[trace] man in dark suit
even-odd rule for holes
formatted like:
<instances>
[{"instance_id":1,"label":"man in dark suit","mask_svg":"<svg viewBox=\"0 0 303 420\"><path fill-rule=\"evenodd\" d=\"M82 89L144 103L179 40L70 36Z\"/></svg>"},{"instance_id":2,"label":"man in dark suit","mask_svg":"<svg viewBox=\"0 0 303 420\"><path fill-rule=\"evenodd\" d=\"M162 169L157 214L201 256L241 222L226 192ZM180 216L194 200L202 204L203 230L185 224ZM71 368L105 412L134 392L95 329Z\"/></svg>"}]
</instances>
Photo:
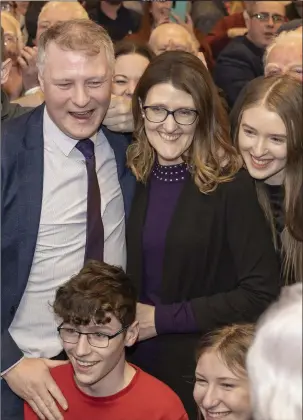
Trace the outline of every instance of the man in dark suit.
<instances>
[{"instance_id":1,"label":"man in dark suit","mask_svg":"<svg viewBox=\"0 0 303 420\"><path fill-rule=\"evenodd\" d=\"M245 3L246 9L244 13L245 22L248 29L246 35L237 37L228 44L219 55L214 70L214 80L218 87L222 89L226 97L229 106L232 107L244 86L250 81L257 77L261 76L264 72L262 59L265 49L271 42L275 34L285 19L285 7L283 2L275 1L250 1Z\"/></svg>"},{"instance_id":2,"label":"man in dark suit","mask_svg":"<svg viewBox=\"0 0 303 420\"><path fill-rule=\"evenodd\" d=\"M40 418L63 420L56 403L67 409L65 399L49 373L49 368L63 363L64 356L56 328L57 324L51 307L57 288L64 283L83 266L84 259L97 259L126 268L125 219L129 212L134 186L134 178L125 168L126 139L121 134L113 134L101 125L110 101L112 73L114 62L113 46L105 30L89 20L79 20L58 23L44 33L40 40L38 56L39 79L46 103L26 114L2 125L2 323L1 327L2 349L1 383L2 393L2 420L23 420L23 400L27 401Z\"/></svg>"}]
</instances>

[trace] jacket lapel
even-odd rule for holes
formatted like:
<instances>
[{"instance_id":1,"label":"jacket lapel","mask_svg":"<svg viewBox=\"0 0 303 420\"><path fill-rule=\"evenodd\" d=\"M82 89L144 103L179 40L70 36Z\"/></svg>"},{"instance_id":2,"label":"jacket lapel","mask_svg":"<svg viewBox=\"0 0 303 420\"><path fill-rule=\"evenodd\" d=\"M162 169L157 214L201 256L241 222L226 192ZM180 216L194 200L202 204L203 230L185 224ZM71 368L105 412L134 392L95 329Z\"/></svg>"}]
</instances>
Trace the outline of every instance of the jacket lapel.
<instances>
[{"instance_id":1,"label":"jacket lapel","mask_svg":"<svg viewBox=\"0 0 303 420\"><path fill-rule=\"evenodd\" d=\"M31 268L36 245L40 219L42 203L44 158L43 151L43 115L44 105L36 109L29 118L26 131L24 137L24 146L18 156L18 209L19 231L19 266L20 280L26 285Z\"/></svg>"}]
</instances>

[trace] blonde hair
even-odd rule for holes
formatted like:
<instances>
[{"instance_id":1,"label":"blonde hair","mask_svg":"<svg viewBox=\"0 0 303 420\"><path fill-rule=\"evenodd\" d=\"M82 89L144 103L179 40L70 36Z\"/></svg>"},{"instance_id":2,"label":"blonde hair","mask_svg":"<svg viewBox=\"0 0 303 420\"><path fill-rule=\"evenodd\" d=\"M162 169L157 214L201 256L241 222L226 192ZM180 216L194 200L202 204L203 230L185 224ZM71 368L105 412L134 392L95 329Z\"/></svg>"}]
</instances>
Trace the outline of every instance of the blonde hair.
<instances>
[{"instance_id":1,"label":"blonde hair","mask_svg":"<svg viewBox=\"0 0 303 420\"><path fill-rule=\"evenodd\" d=\"M254 416L255 420L297 420L302 419L302 284L297 284L284 288L278 301L270 306L258 322L254 340L248 352L247 361L247 369L251 387L251 393Z\"/></svg>"},{"instance_id":2,"label":"blonde hair","mask_svg":"<svg viewBox=\"0 0 303 420\"><path fill-rule=\"evenodd\" d=\"M21 31L20 24L16 18L10 13L5 11L1 11L1 23L3 19L8 21L10 25L12 25L17 39L18 49L21 50L24 46L23 36Z\"/></svg>"},{"instance_id":3,"label":"blonde hair","mask_svg":"<svg viewBox=\"0 0 303 420\"><path fill-rule=\"evenodd\" d=\"M301 44L301 48L302 46L302 35L299 31L295 30L281 32L277 37L275 37L271 44L267 47L263 57L264 69L267 65L268 58L272 50L277 47L288 44Z\"/></svg>"},{"instance_id":4,"label":"blonde hair","mask_svg":"<svg viewBox=\"0 0 303 420\"><path fill-rule=\"evenodd\" d=\"M202 355L207 352L215 352L219 358L233 374L239 377L246 377L247 374L246 369L246 359L248 351L253 341L255 329L254 324L232 324L234 325L227 326L213 330L202 337L196 354L196 360L197 364ZM200 410L198 412L198 419L202 420L202 416Z\"/></svg>"},{"instance_id":5,"label":"blonde hair","mask_svg":"<svg viewBox=\"0 0 303 420\"><path fill-rule=\"evenodd\" d=\"M42 73L48 45L52 42L64 50L82 52L90 56L94 56L100 53L101 49L104 48L110 69L112 71L114 67L114 49L113 44L106 30L90 20L78 19L63 22L59 22L52 26L42 33L38 43L37 65L40 73Z\"/></svg>"},{"instance_id":6,"label":"blonde hair","mask_svg":"<svg viewBox=\"0 0 303 420\"><path fill-rule=\"evenodd\" d=\"M190 53L179 51L170 51L159 55L150 63L137 85L132 100L135 130L133 134L134 140L127 152L128 164L139 182L146 183L152 170L156 157L156 152L150 144L145 131L144 120L140 103L144 104L149 90L157 84L166 83L172 84L175 88L185 92L192 96L198 115L196 130L192 143L188 152L181 157L189 166L194 182L202 193L207 194L215 190L220 183L231 181L240 168L242 163L235 149L231 143L229 132L230 131L228 116L210 74L200 59Z\"/></svg>"},{"instance_id":7,"label":"blonde hair","mask_svg":"<svg viewBox=\"0 0 303 420\"><path fill-rule=\"evenodd\" d=\"M42 15L47 11L52 8L62 7L67 7L70 9L74 9L75 14L74 18L77 19L89 19L88 13L87 12L81 4L77 1L70 1L66 2L58 1L48 1L42 8L38 17L38 22ZM58 16L59 20L60 16Z\"/></svg>"}]
</instances>

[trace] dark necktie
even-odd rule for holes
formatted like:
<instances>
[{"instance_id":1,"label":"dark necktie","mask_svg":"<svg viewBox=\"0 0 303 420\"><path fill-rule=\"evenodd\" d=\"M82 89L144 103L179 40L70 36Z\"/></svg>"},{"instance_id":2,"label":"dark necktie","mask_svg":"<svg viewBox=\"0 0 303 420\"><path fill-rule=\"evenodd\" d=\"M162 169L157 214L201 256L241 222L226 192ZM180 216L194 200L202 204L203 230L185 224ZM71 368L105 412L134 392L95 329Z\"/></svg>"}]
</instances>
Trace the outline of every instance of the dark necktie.
<instances>
[{"instance_id":1,"label":"dark necktie","mask_svg":"<svg viewBox=\"0 0 303 420\"><path fill-rule=\"evenodd\" d=\"M94 145L93 141L89 139L78 141L76 148L85 156L88 183L87 204L87 234L86 238L85 261L89 259L103 261L104 243L104 229L101 216L101 198L99 185L96 170L96 164L94 150Z\"/></svg>"}]
</instances>

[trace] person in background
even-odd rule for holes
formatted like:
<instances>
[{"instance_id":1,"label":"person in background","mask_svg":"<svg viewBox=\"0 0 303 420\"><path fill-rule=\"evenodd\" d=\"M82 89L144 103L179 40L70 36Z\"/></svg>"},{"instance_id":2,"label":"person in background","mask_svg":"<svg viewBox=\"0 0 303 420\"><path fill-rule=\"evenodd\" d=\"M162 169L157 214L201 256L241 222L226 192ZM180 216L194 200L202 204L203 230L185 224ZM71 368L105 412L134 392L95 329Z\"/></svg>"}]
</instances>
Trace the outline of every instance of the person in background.
<instances>
[{"instance_id":1,"label":"person in background","mask_svg":"<svg viewBox=\"0 0 303 420\"><path fill-rule=\"evenodd\" d=\"M286 75L258 78L249 84L241 100L237 101L233 116L233 131L234 141L243 158L246 167L250 175L254 178L260 202L272 231L273 241L281 262L281 278L283 284L303 281L303 176L302 172L303 164L302 97L302 83Z\"/></svg>"},{"instance_id":2,"label":"person in background","mask_svg":"<svg viewBox=\"0 0 303 420\"><path fill-rule=\"evenodd\" d=\"M129 213L135 185L132 175L125 165L128 142L124 136L111 133L102 123L110 102L114 61L114 51L111 39L103 28L89 20L80 19L56 23L42 34L39 41L38 59L39 79L45 98L45 103L32 111L2 125L1 147L2 203L2 222L1 329L2 349L1 356L2 420L20 419L20 412L23 408L22 398L29 403L40 419L64 419L54 402L66 408L66 401L49 373L49 367L62 363L62 344L57 334L55 321L50 306L53 302L56 289L80 270L86 260L93 259L124 267L126 262L125 221Z\"/></svg>"},{"instance_id":3,"label":"person in background","mask_svg":"<svg viewBox=\"0 0 303 420\"><path fill-rule=\"evenodd\" d=\"M247 29L247 35L237 37L229 43L226 47L220 54L216 62L213 76L218 87L222 89L225 94L228 104L231 109L241 91L248 82L264 74L263 61L263 56L265 49L272 41L277 30L285 20L285 7L283 3L278 1L251 1L246 3L246 9L244 13Z\"/></svg>"},{"instance_id":4,"label":"person in background","mask_svg":"<svg viewBox=\"0 0 303 420\"><path fill-rule=\"evenodd\" d=\"M114 42L121 40L126 36L133 33L138 31L140 26L141 22L142 15L134 10L127 8L123 5L123 1L115 0L100 0L97 4L95 8L89 10L89 17L94 21L103 27L107 30L111 38Z\"/></svg>"},{"instance_id":5,"label":"person in background","mask_svg":"<svg viewBox=\"0 0 303 420\"><path fill-rule=\"evenodd\" d=\"M211 48L214 60L216 60L220 52L226 47L230 40L238 36L242 36L247 33L247 29L244 17L244 8L247 2L241 2L243 5L242 10L228 15L223 17L219 20L216 23L209 31L206 39Z\"/></svg>"},{"instance_id":6,"label":"person in background","mask_svg":"<svg viewBox=\"0 0 303 420\"><path fill-rule=\"evenodd\" d=\"M199 51L199 46L195 39L191 35L184 27L178 24L174 23L167 23L159 26L155 28L152 32L150 37L149 44L154 53L158 55L166 51L176 51L176 50L189 52L199 57L205 66L208 68L208 64L212 65L212 63L207 63L205 57L203 53Z\"/></svg>"},{"instance_id":7,"label":"person in background","mask_svg":"<svg viewBox=\"0 0 303 420\"><path fill-rule=\"evenodd\" d=\"M10 103L8 98L5 92L1 88L1 122L14 118L28 111L28 109L24 108L17 104ZM12 60L6 55L6 51L4 43L5 42L4 37L4 32L1 26L1 86L5 84L9 76L11 70L12 64Z\"/></svg>"},{"instance_id":8,"label":"person in background","mask_svg":"<svg viewBox=\"0 0 303 420\"><path fill-rule=\"evenodd\" d=\"M267 48L264 57L264 66L265 76L288 74L302 82L303 82L303 72L302 65L303 67L302 48L302 30L298 29L287 32L283 32L278 36L274 40Z\"/></svg>"},{"instance_id":9,"label":"person in background","mask_svg":"<svg viewBox=\"0 0 303 420\"><path fill-rule=\"evenodd\" d=\"M181 51L169 51L159 55L150 64L139 81L133 96L133 110L135 126L132 143L127 150L127 161L137 180L137 186L127 227L127 271L138 289L137 319L139 323L139 342L129 353L130 360L171 387L180 397L191 419L196 419L196 408L192 399L194 367L193 353L201 334L223 325L240 322L254 322L279 292L278 278L279 272L277 261L268 226L257 199L254 183L246 170L239 170L242 162L231 143L228 116L210 74L200 60L192 54Z\"/></svg>"},{"instance_id":10,"label":"person in background","mask_svg":"<svg viewBox=\"0 0 303 420\"><path fill-rule=\"evenodd\" d=\"M254 420L298 420L302 418L302 349L303 335L302 314L302 284L297 284L284 288L278 301L269 308L257 324L255 338L248 352L247 361L247 368L250 383Z\"/></svg>"},{"instance_id":11,"label":"person in background","mask_svg":"<svg viewBox=\"0 0 303 420\"><path fill-rule=\"evenodd\" d=\"M38 17L37 30L34 41L35 44L37 44L42 33L51 26L60 21L67 21L73 19L89 19L86 10L76 1L67 2L55 1L47 1L43 7ZM31 89L26 91L25 95L15 100L15 103L28 107L36 107L43 103L44 97L39 85L38 76L38 71L36 63L37 57L37 47L32 48L27 46L23 50L22 58L19 58L19 64L20 66L30 79Z\"/></svg>"},{"instance_id":12,"label":"person in background","mask_svg":"<svg viewBox=\"0 0 303 420\"><path fill-rule=\"evenodd\" d=\"M3 36L4 42L5 53L7 57L11 59L12 64L8 79L2 87L10 101L19 97L23 90L23 83L22 70L18 62L23 45L23 41L19 23L10 13L6 11L1 11L1 27L3 28L4 34Z\"/></svg>"},{"instance_id":13,"label":"person in background","mask_svg":"<svg viewBox=\"0 0 303 420\"><path fill-rule=\"evenodd\" d=\"M67 412L61 411L65 420L103 419L110 420L124 420L128 418L132 420L189 420L180 400L167 386L135 366L125 362L125 348L130 347L136 342L139 330L138 323L135 319L136 313L136 292L130 280L120 268L96 261L90 261L78 273L57 290L53 306L54 314L60 323L58 331L70 363L53 369L49 372L65 396L69 406ZM36 420L37 416L29 405L25 402L24 420Z\"/></svg>"},{"instance_id":14,"label":"person in background","mask_svg":"<svg viewBox=\"0 0 303 420\"><path fill-rule=\"evenodd\" d=\"M187 14L186 21L182 21L179 17L174 14L172 9L173 3L172 1L152 1L154 2L149 2L144 5L144 11L141 26L138 32L127 37L129 39L141 43L148 43L150 39L153 30L164 24L170 23L173 20L190 34L191 38L197 45L198 50L204 54L207 64L210 69L213 67L213 60L210 47L205 40L205 35L203 34L195 28L189 14ZM185 37L183 33L181 37Z\"/></svg>"},{"instance_id":15,"label":"person in background","mask_svg":"<svg viewBox=\"0 0 303 420\"><path fill-rule=\"evenodd\" d=\"M112 93L117 96L124 96L131 99L138 82L149 64L155 56L152 50L146 45L142 45L129 41L122 41L115 45L115 64L112 87Z\"/></svg>"},{"instance_id":16,"label":"person in background","mask_svg":"<svg viewBox=\"0 0 303 420\"><path fill-rule=\"evenodd\" d=\"M249 383L246 368L246 357L253 340L255 327L251 324L233 324L213 331L202 337L197 352L197 364L195 374L194 398L199 410L198 420L210 420L214 418L221 419L225 417L232 420L252 420L252 410L250 397Z\"/></svg>"}]
</instances>

